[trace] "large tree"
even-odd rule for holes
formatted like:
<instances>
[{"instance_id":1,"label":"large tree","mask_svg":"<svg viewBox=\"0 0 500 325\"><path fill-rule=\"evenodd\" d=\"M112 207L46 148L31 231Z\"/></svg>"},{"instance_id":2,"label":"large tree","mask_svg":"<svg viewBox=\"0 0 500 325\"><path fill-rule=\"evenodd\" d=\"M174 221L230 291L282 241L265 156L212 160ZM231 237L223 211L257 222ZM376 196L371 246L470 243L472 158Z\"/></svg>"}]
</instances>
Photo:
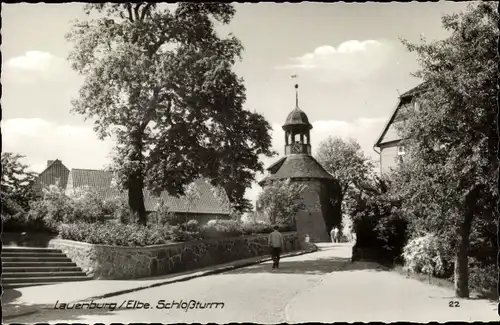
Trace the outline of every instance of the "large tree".
<instances>
[{"instance_id":1,"label":"large tree","mask_svg":"<svg viewBox=\"0 0 500 325\"><path fill-rule=\"evenodd\" d=\"M443 16L443 27L452 34L444 40L430 42L423 39L421 44L413 44L403 40L410 52L416 53L421 67L414 75L425 81L425 90L417 99L421 107L407 116L407 120L400 130L405 139L408 154L393 180L399 184L398 190L404 199L404 211L410 218L415 235L431 231L438 234L443 240L454 257L455 289L457 297L468 297L468 259L471 237L481 225L493 223L497 214L495 207L498 197L497 129L498 63L498 12L494 3L482 2L475 6L471 5L465 13Z\"/></svg>"},{"instance_id":2,"label":"large tree","mask_svg":"<svg viewBox=\"0 0 500 325\"><path fill-rule=\"evenodd\" d=\"M143 189L147 187L157 192L165 190L174 195L182 195L186 184L201 176L210 178L213 184L226 188L230 199L243 207L248 204L243 197L245 187L253 180L256 172L263 172L263 167L258 158L260 154L271 155L271 126L262 116L243 109L246 91L242 81L231 69L241 56L242 46L235 36L220 37L215 24L228 24L236 12L231 4L201 3L178 3L173 11L153 3L89 4L85 6L87 15L94 15L92 19L75 22L72 30L66 37L75 44L69 58L75 70L86 77L78 99L73 102L73 111L95 120L95 130L101 139L115 134L117 141L115 163L121 176L119 181L128 191L129 206L139 217L139 223L146 223ZM234 186L231 181L238 181L241 186Z\"/></svg>"},{"instance_id":3,"label":"large tree","mask_svg":"<svg viewBox=\"0 0 500 325\"><path fill-rule=\"evenodd\" d=\"M12 201L15 206L19 206L25 210L29 209L29 203L37 198L33 187L36 180L37 174L29 170L28 166L22 163L23 155L7 152L3 152L1 156L2 172L1 191L3 197Z\"/></svg>"},{"instance_id":4,"label":"large tree","mask_svg":"<svg viewBox=\"0 0 500 325\"><path fill-rule=\"evenodd\" d=\"M337 213L341 215L346 212L347 202L360 194L366 184L371 180L373 169L373 163L369 158L365 156L358 142L354 139L345 140L339 137L334 137L330 136L321 142L317 150L316 158L321 165L337 180L339 193L335 197L338 202L332 202L338 209Z\"/></svg>"}]
</instances>

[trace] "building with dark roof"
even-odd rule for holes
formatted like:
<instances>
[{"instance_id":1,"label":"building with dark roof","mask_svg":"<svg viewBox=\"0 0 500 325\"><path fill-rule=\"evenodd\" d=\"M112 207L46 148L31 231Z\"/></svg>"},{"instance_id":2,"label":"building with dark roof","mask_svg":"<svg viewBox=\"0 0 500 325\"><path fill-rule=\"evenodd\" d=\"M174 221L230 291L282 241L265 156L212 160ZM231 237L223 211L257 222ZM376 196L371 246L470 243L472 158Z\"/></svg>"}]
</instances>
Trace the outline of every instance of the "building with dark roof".
<instances>
[{"instance_id":1,"label":"building with dark roof","mask_svg":"<svg viewBox=\"0 0 500 325\"><path fill-rule=\"evenodd\" d=\"M69 170L60 160L56 159L57 160L48 160L46 169L39 174L33 186L35 193L41 196L42 194L42 189L48 187L52 185L56 185L65 190L67 183L69 174Z\"/></svg>"},{"instance_id":2,"label":"building with dark roof","mask_svg":"<svg viewBox=\"0 0 500 325\"><path fill-rule=\"evenodd\" d=\"M191 201L187 200L186 197L177 197L170 195L165 191L155 196L151 191L143 190L145 207L147 213L156 212L159 206L162 202L167 206L170 211L177 215L185 217L189 220L193 219L198 220L200 224L204 224L211 220L230 218L230 209L222 202L227 202L226 198L217 198L215 194L215 187L200 178L194 182L193 185L198 195ZM104 170L80 169L72 169L66 173L66 178L58 185L69 193L74 190L88 190L98 195L100 199L105 201L114 199L120 197L127 200L128 196L127 191L120 191L115 185L115 180L112 172ZM56 185L55 180L49 183L47 175L51 175L56 173L42 173L44 186L40 188ZM225 191L218 191L219 195L225 195Z\"/></svg>"},{"instance_id":3,"label":"building with dark roof","mask_svg":"<svg viewBox=\"0 0 500 325\"><path fill-rule=\"evenodd\" d=\"M263 187L275 181L290 179L294 182L299 182L307 186L302 195L303 202L306 208L295 215L295 221L298 233L303 236L309 235L310 239L317 242L330 241L329 230L335 225L339 226L341 217L335 215L332 199L335 195L336 181L311 155L310 131L312 127L306 114L298 107L298 94L296 91L296 107L287 117L283 129L285 133L285 157L283 157L267 168L268 174L259 184Z\"/></svg>"},{"instance_id":4,"label":"building with dark roof","mask_svg":"<svg viewBox=\"0 0 500 325\"><path fill-rule=\"evenodd\" d=\"M381 132L374 145L374 150L379 154L380 170L381 174L389 173L391 169L396 167L398 162L402 160L406 152L404 146L400 144L402 139L398 131L398 125L404 122L406 114L413 110L418 110L419 108L418 96L428 87L428 83L424 82L404 93L399 96L397 104L394 109Z\"/></svg>"}]
</instances>

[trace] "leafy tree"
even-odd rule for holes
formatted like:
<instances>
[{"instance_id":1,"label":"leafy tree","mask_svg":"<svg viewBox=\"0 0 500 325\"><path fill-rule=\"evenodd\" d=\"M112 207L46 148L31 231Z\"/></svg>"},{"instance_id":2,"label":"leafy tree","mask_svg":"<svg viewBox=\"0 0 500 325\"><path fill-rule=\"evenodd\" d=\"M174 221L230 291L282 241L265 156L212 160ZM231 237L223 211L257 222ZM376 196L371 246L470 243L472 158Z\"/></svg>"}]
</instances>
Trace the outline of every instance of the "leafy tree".
<instances>
[{"instance_id":1,"label":"leafy tree","mask_svg":"<svg viewBox=\"0 0 500 325\"><path fill-rule=\"evenodd\" d=\"M298 211L302 210L306 207L301 201L302 196L301 196L306 187L304 184L295 183L288 179L284 181L276 181L265 187L258 197L257 202L258 212L263 211L268 215L269 219L272 224L283 224L294 225L295 223L294 217Z\"/></svg>"},{"instance_id":2,"label":"leafy tree","mask_svg":"<svg viewBox=\"0 0 500 325\"><path fill-rule=\"evenodd\" d=\"M249 177L244 174L240 174L240 176L233 179L227 180L223 186L229 200L230 200L232 208L238 213L242 213L252 211L254 205L247 199L244 196L246 189L251 187L253 179Z\"/></svg>"},{"instance_id":3,"label":"leafy tree","mask_svg":"<svg viewBox=\"0 0 500 325\"><path fill-rule=\"evenodd\" d=\"M73 208L71 219L68 219L69 222L75 222L75 221L92 223L97 222L103 222L107 213L107 206L98 194L87 186L71 190L67 193L67 197Z\"/></svg>"},{"instance_id":4,"label":"leafy tree","mask_svg":"<svg viewBox=\"0 0 500 325\"><path fill-rule=\"evenodd\" d=\"M358 142L354 139L350 139L346 141L339 137L329 137L320 143L316 156L319 163L337 180L340 193L335 198L340 202L334 202L334 205L338 207L339 216L343 214L344 210L348 210L348 201L352 199L354 195L358 195L362 186L369 181L374 167L373 162L365 156Z\"/></svg>"},{"instance_id":5,"label":"leafy tree","mask_svg":"<svg viewBox=\"0 0 500 325\"><path fill-rule=\"evenodd\" d=\"M477 237L478 226L494 222L498 215L495 205L498 199L498 164L496 155L498 148L497 122L498 34L498 12L494 3L482 2L475 6L471 6L463 13L443 16L443 27L452 34L445 40L429 42L424 39L422 44L413 44L403 40L408 50L417 54L421 69L414 74L425 81L425 90L418 98L421 108L408 115L407 120L399 131L404 135L407 154L395 178L399 191L404 199L404 210L412 223L412 233L416 238L433 229L448 246L447 250L454 255L454 268L455 290L457 297L469 297L468 274L468 259L471 238Z\"/></svg>"},{"instance_id":6,"label":"leafy tree","mask_svg":"<svg viewBox=\"0 0 500 325\"><path fill-rule=\"evenodd\" d=\"M36 199L36 194L33 187L36 180L37 174L28 170L29 167L20 161L26 156L7 152L3 152L1 156L2 172L1 193L2 191L2 196L9 199L14 202L10 205L20 207L26 211L29 207L29 202L30 202Z\"/></svg>"},{"instance_id":7,"label":"leafy tree","mask_svg":"<svg viewBox=\"0 0 500 325\"><path fill-rule=\"evenodd\" d=\"M236 12L231 4L201 3L179 3L175 10L163 9L160 5L142 2L136 3L118 3L86 4L86 14L97 14L94 19L76 22L67 38L75 44L69 58L75 70L86 77L78 99L73 102L73 111L95 120L95 130L101 139L115 134L117 141L114 162L120 174L120 182L128 191L128 200L131 210L138 214L140 224L146 224L143 190L146 186L157 192L166 190L172 195L184 195L184 186L200 176L210 178L213 184L225 186L232 180L240 181L240 187L228 193L232 202L244 202L242 186L248 186L254 178L256 172L263 172L263 166L257 157L262 154L271 156L271 126L261 115L244 110L245 90L242 80L230 69L241 56L242 46L235 36L223 38L216 33L216 23L228 24Z\"/></svg>"},{"instance_id":8,"label":"leafy tree","mask_svg":"<svg viewBox=\"0 0 500 325\"><path fill-rule=\"evenodd\" d=\"M355 248L367 248L371 250L375 253L381 262L393 262L395 258L401 254L406 243L406 234L407 224L400 214L401 202L398 196L394 194L391 179L384 177L375 177L369 182L365 183L360 187L360 191L349 201L349 206L353 219L353 227L356 234L356 241Z\"/></svg>"},{"instance_id":9,"label":"leafy tree","mask_svg":"<svg viewBox=\"0 0 500 325\"><path fill-rule=\"evenodd\" d=\"M30 204L30 208L28 214L28 219L38 221L45 221L49 224L53 225L63 223L70 223L75 221L74 215L75 209L74 201L65 193L65 191L56 185L51 185L48 187L43 189L43 199L41 200L35 201Z\"/></svg>"},{"instance_id":10,"label":"leafy tree","mask_svg":"<svg viewBox=\"0 0 500 325\"><path fill-rule=\"evenodd\" d=\"M195 183L190 183L192 184L189 184L184 192L185 193L184 198L184 202L186 210L185 217L185 221L187 224L188 220L188 215L193 204L200 199L200 193L198 188Z\"/></svg>"}]
</instances>

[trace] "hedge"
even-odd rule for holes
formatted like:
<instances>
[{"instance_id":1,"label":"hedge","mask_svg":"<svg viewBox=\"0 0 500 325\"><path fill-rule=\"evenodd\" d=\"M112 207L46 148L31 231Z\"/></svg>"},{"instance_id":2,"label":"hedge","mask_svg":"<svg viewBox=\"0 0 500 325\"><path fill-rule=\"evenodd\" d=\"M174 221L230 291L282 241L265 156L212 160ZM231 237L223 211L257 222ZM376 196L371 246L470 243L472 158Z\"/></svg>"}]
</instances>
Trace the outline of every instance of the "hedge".
<instances>
[{"instance_id":1,"label":"hedge","mask_svg":"<svg viewBox=\"0 0 500 325\"><path fill-rule=\"evenodd\" d=\"M94 244L98 244L122 246L142 246L162 244L173 242L182 242L194 240L211 239L233 237L256 234L262 234L269 233L273 230L271 225L265 224L244 224L240 222L229 220L223 220L214 222L200 227L196 220L191 220L187 223L173 226L169 225L160 226L156 225L145 226L134 224L125 225L117 222L101 223L86 223L64 224L60 226L59 237L63 239L78 241ZM290 226L279 226L280 231L284 232L293 230Z\"/></svg>"}]
</instances>

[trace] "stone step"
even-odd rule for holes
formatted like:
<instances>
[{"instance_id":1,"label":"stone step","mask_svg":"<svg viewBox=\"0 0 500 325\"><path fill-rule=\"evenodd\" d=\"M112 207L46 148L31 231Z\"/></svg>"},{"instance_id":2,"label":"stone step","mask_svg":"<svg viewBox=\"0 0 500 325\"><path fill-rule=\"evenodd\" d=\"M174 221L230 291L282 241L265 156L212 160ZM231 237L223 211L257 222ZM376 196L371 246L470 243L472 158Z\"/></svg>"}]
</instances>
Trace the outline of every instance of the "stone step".
<instances>
[{"instance_id":1,"label":"stone step","mask_svg":"<svg viewBox=\"0 0 500 325\"><path fill-rule=\"evenodd\" d=\"M60 277L87 276L84 272L80 270L74 271L45 271L23 272L12 272L11 270L7 270L3 269L2 277L4 280L12 278L35 278L56 277Z\"/></svg>"},{"instance_id":2,"label":"stone step","mask_svg":"<svg viewBox=\"0 0 500 325\"><path fill-rule=\"evenodd\" d=\"M23 268L28 267L73 267L77 265L73 262L69 261L51 262L42 262L38 261L26 262L24 261L20 262L14 261L16 262L2 262L2 268L13 267L19 267Z\"/></svg>"},{"instance_id":3,"label":"stone step","mask_svg":"<svg viewBox=\"0 0 500 325\"><path fill-rule=\"evenodd\" d=\"M48 283L65 282L82 281L91 280L92 278L88 276L41 276L37 277L13 278L2 278L2 285L11 284L17 285L20 284L24 284L28 285L38 283Z\"/></svg>"},{"instance_id":4,"label":"stone step","mask_svg":"<svg viewBox=\"0 0 500 325\"><path fill-rule=\"evenodd\" d=\"M38 257L40 256L33 257L29 256L29 257L25 256L5 257L2 256L2 264L6 262L59 262L71 262L71 259L70 259L64 255L60 256L52 257Z\"/></svg>"},{"instance_id":5,"label":"stone step","mask_svg":"<svg viewBox=\"0 0 500 325\"><path fill-rule=\"evenodd\" d=\"M2 286L5 288L15 288L39 285L43 285L64 282L85 281L93 279L88 276L69 258L60 250L48 248L22 247L7 247L2 250Z\"/></svg>"},{"instance_id":6,"label":"stone step","mask_svg":"<svg viewBox=\"0 0 500 325\"><path fill-rule=\"evenodd\" d=\"M59 252L26 252L23 251L19 252L2 252L1 257L2 255L2 259L9 257L66 257L65 253Z\"/></svg>"},{"instance_id":7,"label":"stone step","mask_svg":"<svg viewBox=\"0 0 500 325\"><path fill-rule=\"evenodd\" d=\"M51 248L47 248L27 247L9 246L6 246L2 247L2 254L5 252L20 252L18 253L24 252L45 253L61 253L63 252L59 249Z\"/></svg>"},{"instance_id":8,"label":"stone step","mask_svg":"<svg viewBox=\"0 0 500 325\"><path fill-rule=\"evenodd\" d=\"M17 267L3 267L2 271L5 272L14 272L18 273L31 272L62 272L81 271L81 269L77 266L44 266L46 264L39 264L43 266L40 266Z\"/></svg>"}]
</instances>

